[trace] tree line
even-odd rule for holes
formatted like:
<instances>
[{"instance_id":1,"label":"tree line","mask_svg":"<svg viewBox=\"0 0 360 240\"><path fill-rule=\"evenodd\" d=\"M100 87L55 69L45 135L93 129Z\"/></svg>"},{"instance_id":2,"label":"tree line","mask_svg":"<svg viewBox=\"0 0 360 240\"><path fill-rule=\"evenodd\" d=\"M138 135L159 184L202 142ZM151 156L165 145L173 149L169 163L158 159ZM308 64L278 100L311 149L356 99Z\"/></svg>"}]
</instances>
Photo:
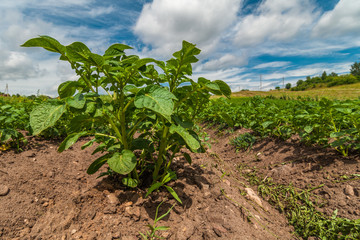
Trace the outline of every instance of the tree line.
<instances>
[{"instance_id":1,"label":"tree line","mask_svg":"<svg viewBox=\"0 0 360 240\"><path fill-rule=\"evenodd\" d=\"M329 74L327 74L325 70L321 76L310 77L310 76L306 77L306 80L298 80L295 87L291 87L290 83L286 84L285 88L290 90L293 91L302 91L313 88L320 87L330 87L340 85L350 84L360 82L360 63L356 62L351 66L350 70L350 74L338 75L337 73L333 72Z\"/></svg>"}]
</instances>

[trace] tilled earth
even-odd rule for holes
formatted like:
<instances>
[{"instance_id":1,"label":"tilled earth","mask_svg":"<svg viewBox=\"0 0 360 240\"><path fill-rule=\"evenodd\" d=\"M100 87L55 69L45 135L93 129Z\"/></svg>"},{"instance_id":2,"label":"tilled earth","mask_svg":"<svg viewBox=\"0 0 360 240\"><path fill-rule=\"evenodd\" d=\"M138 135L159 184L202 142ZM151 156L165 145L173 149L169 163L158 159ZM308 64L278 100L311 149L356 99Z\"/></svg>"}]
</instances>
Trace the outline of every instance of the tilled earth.
<instances>
[{"instance_id":1,"label":"tilled earth","mask_svg":"<svg viewBox=\"0 0 360 240\"><path fill-rule=\"evenodd\" d=\"M354 180L353 176L358 176L360 172L359 155L345 158L333 150L304 146L295 139L284 141L268 139L260 141L254 145L251 151L237 151L229 143L231 139L247 130L239 130L230 134L209 129L212 147L202 154L192 154L194 162L190 165L182 158L175 159L174 166L179 179L170 184L179 195L183 204L178 204L166 191L156 192L144 200L145 190L127 190L110 177L97 178L98 174L86 175L86 169L100 154L91 155L94 148L79 149L89 139L82 139L70 149L62 153L57 152L58 142L30 138L28 147L21 154L10 151L0 153L0 239L106 239L141 239L140 232L145 233L149 230L147 224L153 224L156 207L163 201L159 209L159 216L165 213L175 204L169 215L158 222L158 226L170 226L168 231L158 231L159 236L169 239L297 239L285 216L257 195L257 189L248 184L237 170L238 165L255 166L263 176L271 177L278 183L287 184L291 183L296 187L303 188L325 184L314 192L326 202L326 207L319 209L329 215L338 208L338 216L353 219L360 218L359 194L360 190L359 179Z\"/></svg>"}]
</instances>

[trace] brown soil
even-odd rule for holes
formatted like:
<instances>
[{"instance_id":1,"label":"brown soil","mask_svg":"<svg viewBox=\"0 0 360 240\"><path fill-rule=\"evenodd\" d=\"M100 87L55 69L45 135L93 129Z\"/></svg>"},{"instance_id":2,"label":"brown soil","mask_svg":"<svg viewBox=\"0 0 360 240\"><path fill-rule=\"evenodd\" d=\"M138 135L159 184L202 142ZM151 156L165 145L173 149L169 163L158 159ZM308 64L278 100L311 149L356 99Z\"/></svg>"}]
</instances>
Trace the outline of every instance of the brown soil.
<instances>
[{"instance_id":1,"label":"brown soil","mask_svg":"<svg viewBox=\"0 0 360 240\"><path fill-rule=\"evenodd\" d=\"M219 133L210 129L212 148L202 154L193 154L193 163L190 167L181 157L173 163L179 179L170 184L179 195L184 205L180 205L165 191L154 193L144 200L145 191L124 189L110 177L97 178L98 174L86 175L86 168L100 155L90 155L94 147L83 150L79 147L88 140L83 139L62 154L57 152L58 142L32 139L26 151L19 153L11 151L0 153L0 191L7 187L10 191L0 198L0 239L59 239L63 240L76 239L141 239L139 232L145 233L148 229L146 225L153 223L156 207L163 201L158 215L165 213L172 205L176 204L168 216L158 222L158 226L169 226L170 230L157 232L166 239L297 239L292 233L293 229L287 222L286 218L267 202L245 194L249 185L235 168L241 164L246 164L251 167L256 165L262 175L271 177L277 182L285 184L293 183L296 187L302 188L324 184L326 185L314 192L326 200L328 205L320 210L330 215L335 209L339 209L339 216L354 219L360 218L359 192L360 188L360 181L348 181L343 175L360 174L359 156L344 158L335 151L303 146L294 140L285 141L263 140L255 144L252 151L236 153L234 147L229 144L229 140L245 130L238 131L232 134Z\"/></svg>"}]
</instances>

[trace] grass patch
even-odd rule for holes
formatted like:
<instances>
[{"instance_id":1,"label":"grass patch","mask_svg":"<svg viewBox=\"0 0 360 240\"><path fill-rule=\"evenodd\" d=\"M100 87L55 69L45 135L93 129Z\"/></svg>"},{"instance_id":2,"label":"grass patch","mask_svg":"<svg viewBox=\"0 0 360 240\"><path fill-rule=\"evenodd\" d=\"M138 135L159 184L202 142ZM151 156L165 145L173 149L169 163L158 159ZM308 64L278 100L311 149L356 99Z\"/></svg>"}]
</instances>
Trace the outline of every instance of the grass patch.
<instances>
[{"instance_id":1,"label":"grass patch","mask_svg":"<svg viewBox=\"0 0 360 240\"><path fill-rule=\"evenodd\" d=\"M311 192L323 186L323 185L310 188L305 190L296 188L290 184L288 185L276 184L271 178L260 176L255 169L251 172L242 172L242 170L247 168L243 166L239 166L238 169L242 174L250 183L250 184L258 186L258 191L260 195L281 212L285 214L290 224L294 226L295 232L298 236L307 239L311 237L315 237L321 239L360 239L360 219L352 220L337 217L337 210L335 210L332 216L327 216L316 209L322 207L325 202Z\"/></svg>"}]
</instances>

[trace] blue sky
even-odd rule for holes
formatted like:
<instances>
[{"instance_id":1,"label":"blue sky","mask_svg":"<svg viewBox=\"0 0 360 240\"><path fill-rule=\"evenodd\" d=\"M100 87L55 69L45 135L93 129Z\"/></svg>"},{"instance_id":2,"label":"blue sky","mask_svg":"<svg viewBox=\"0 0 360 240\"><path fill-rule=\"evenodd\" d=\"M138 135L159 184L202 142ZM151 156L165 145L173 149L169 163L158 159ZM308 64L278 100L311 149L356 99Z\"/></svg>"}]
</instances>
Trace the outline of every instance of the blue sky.
<instances>
[{"instance_id":1,"label":"blue sky","mask_svg":"<svg viewBox=\"0 0 360 240\"><path fill-rule=\"evenodd\" d=\"M39 93L53 96L57 96L57 87L61 82L78 79L66 62L59 61L57 55L38 48L24 48L18 47L27 40L40 35L48 35L58 39L64 46L78 40L88 45L93 52L100 54L110 45L117 42L127 44L135 48L127 53L164 60L171 58L171 54L180 48L183 39L196 44L202 51L199 57L200 61L194 65L193 79L205 77L211 80L221 79L227 82L235 92L241 89L259 90L260 74L262 79L262 90L268 90L282 85L282 78L287 83L296 84L297 80L312 76L321 75L323 71L341 74L348 73L351 65L360 59L360 0L175 0L13 0L0 0L0 91L4 91L7 83L11 94L18 93L28 95Z\"/></svg>"}]
</instances>

